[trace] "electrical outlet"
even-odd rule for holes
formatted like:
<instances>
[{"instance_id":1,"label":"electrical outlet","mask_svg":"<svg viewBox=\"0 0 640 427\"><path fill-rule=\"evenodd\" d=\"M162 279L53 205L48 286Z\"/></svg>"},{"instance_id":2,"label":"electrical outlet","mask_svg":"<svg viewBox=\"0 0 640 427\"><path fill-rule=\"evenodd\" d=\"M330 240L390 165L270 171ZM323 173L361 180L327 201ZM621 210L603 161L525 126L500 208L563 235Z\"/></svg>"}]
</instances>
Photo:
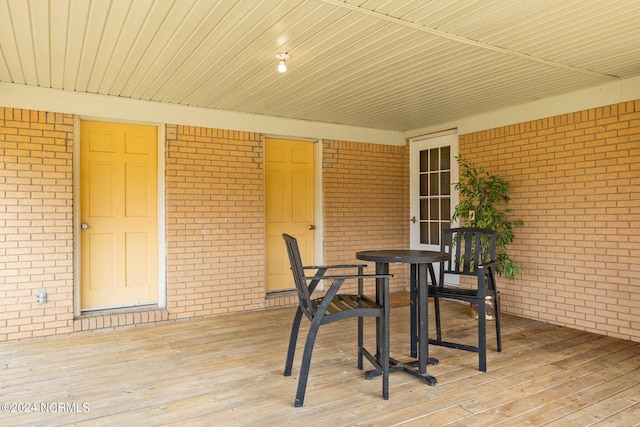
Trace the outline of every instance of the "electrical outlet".
<instances>
[{"instance_id":1,"label":"electrical outlet","mask_svg":"<svg viewBox=\"0 0 640 427\"><path fill-rule=\"evenodd\" d=\"M469 211L469 219L472 221L476 220L475 219L475 211Z\"/></svg>"},{"instance_id":2,"label":"electrical outlet","mask_svg":"<svg viewBox=\"0 0 640 427\"><path fill-rule=\"evenodd\" d=\"M46 291L42 291L37 294L37 303L40 304L45 304L47 301L47 293Z\"/></svg>"}]
</instances>

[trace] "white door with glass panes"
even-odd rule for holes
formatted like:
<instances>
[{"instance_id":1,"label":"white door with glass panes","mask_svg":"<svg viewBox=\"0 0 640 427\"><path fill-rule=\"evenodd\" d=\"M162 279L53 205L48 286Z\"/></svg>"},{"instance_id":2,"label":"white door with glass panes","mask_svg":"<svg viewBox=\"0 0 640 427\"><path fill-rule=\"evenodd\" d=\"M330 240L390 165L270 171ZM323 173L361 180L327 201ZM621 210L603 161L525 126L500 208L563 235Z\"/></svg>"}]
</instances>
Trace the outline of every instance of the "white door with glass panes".
<instances>
[{"instance_id":1,"label":"white door with glass panes","mask_svg":"<svg viewBox=\"0 0 640 427\"><path fill-rule=\"evenodd\" d=\"M451 218L458 201L458 196L453 184L458 180L458 166L455 158L458 154L458 136L456 132L451 131L410 139L410 245L413 250L439 250L441 230L456 226L451 223ZM447 283L458 284L457 277L447 277ZM435 264L436 274L439 266Z\"/></svg>"}]
</instances>

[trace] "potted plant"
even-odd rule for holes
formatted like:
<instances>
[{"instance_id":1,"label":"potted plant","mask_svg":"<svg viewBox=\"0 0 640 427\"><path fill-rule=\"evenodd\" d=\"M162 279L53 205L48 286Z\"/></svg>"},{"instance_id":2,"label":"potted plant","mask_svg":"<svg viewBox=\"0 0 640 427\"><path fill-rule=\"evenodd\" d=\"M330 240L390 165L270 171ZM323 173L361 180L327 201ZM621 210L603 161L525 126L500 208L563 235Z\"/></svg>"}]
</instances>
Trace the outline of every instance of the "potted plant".
<instances>
[{"instance_id":1,"label":"potted plant","mask_svg":"<svg viewBox=\"0 0 640 427\"><path fill-rule=\"evenodd\" d=\"M499 274L511 279L522 272L522 267L508 255L507 246L513 242L515 228L524 224L522 220L510 220L507 216L511 211L507 206L510 200L510 184L497 174L489 174L485 169L459 157L455 157L460 167L460 180L453 185L459 191L461 202L454 208L453 221L461 220L465 226L476 227L494 230L498 231L497 242L497 262L494 270ZM493 308L493 302L487 305ZM493 311L489 314L493 315Z\"/></svg>"}]
</instances>

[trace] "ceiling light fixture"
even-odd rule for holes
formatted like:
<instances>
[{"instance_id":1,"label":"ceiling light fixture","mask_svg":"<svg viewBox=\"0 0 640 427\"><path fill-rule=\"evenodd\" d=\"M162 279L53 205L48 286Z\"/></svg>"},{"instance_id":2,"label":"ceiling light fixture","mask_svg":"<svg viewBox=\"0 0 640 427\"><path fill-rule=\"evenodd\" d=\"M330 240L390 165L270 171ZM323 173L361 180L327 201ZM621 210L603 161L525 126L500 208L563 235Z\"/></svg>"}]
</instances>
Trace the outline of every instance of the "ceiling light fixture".
<instances>
[{"instance_id":1,"label":"ceiling light fixture","mask_svg":"<svg viewBox=\"0 0 640 427\"><path fill-rule=\"evenodd\" d=\"M277 68L280 73L284 73L287 71L287 67L285 61L289 59L290 59L290 55L286 53L279 53L275 55L276 59L280 61Z\"/></svg>"}]
</instances>

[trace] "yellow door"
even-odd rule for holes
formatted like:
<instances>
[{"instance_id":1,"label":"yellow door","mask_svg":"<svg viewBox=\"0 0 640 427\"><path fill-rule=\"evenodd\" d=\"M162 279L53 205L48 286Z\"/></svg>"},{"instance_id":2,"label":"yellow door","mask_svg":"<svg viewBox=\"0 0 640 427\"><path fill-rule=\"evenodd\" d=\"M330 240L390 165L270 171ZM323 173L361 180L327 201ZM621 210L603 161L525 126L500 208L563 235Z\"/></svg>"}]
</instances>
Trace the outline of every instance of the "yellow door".
<instances>
[{"instance_id":1,"label":"yellow door","mask_svg":"<svg viewBox=\"0 0 640 427\"><path fill-rule=\"evenodd\" d=\"M157 303L158 297L157 172L157 128L152 126L86 121L81 121L80 155L81 252L81 306L83 310Z\"/></svg>"},{"instance_id":2,"label":"yellow door","mask_svg":"<svg viewBox=\"0 0 640 427\"><path fill-rule=\"evenodd\" d=\"M295 288L284 242L281 236L284 232L298 239L302 260L305 265L312 265L314 261L315 233L314 220L314 144L310 142L267 138L265 142L266 216L266 286L268 292Z\"/></svg>"}]
</instances>

